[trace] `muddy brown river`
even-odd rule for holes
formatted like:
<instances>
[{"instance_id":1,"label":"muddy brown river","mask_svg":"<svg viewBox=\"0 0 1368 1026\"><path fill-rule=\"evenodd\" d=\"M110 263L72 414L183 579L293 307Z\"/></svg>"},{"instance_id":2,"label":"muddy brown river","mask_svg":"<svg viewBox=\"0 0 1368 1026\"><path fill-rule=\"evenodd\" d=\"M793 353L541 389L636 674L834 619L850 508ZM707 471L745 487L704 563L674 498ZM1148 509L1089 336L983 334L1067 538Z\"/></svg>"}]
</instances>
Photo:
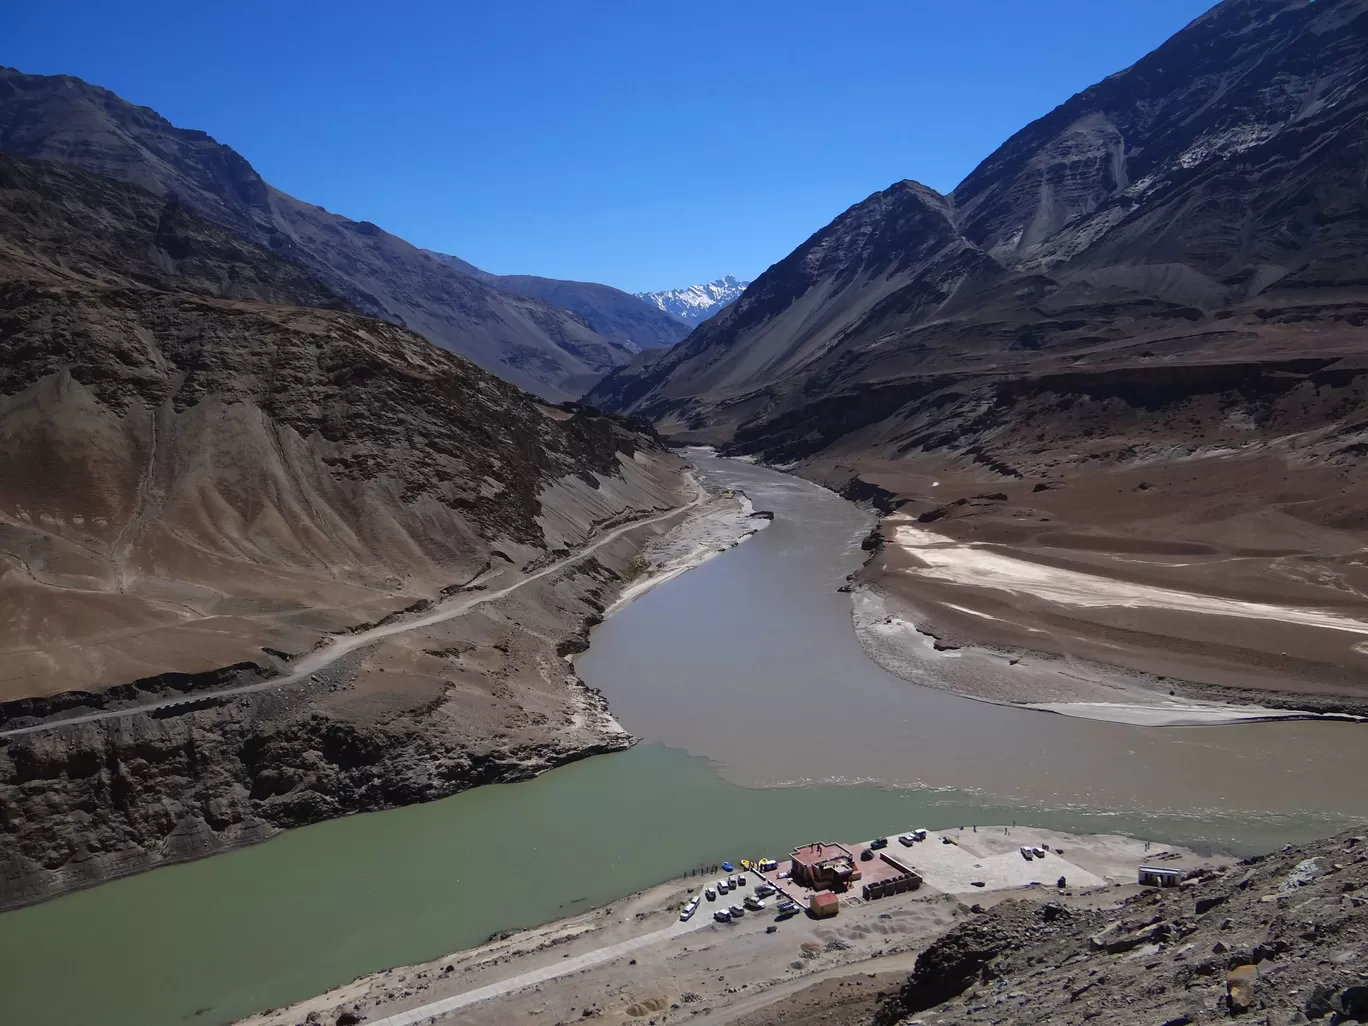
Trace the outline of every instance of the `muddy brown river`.
<instances>
[{"instance_id":1,"label":"muddy brown river","mask_svg":"<svg viewBox=\"0 0 1368 1026\"><path fill-rule=\"evenodd\" d=\"M874 518L825 489L789 475L737 461L698 457L706 481L745 490L757 508L775 511L774 523L743 546L644 596L602 624L577 666L583 679L603 689L617 718L633 733L710 759L728 780L750 787L866 783L904 788L953 788L997 803L1190 817L1216 825L1233 840L1268 816L1368 817L1368 725L1303 720L1202 727L1140 727L987 704L905 681L865 657L850 623L850 598L836 591L864 558L859 546Z\"/></svg>"},{"instance_id":2,"label":"muddy brown river","mask_svg":"<svg viewBox=\"0 0 1368 1026\"><path fill-rule=\"evenodd\" d=\"M814 836L848 839L909 829L1017 821L1073 831L1117 831L1152 839L1246 851L1329 833L1368 814L1368 726L1299 722L1196 728L1130 727L977 703L889 676L865 657L850 626L850 598L835 591L863 558L858 545L873 519L829 492L786 475L736 462L700 459L709 481L743 487L776 521L747 543L646 594L599 626L578 665L582 677L605 691L618 718L647 744L559 769L522 784L484 787L442 801L319 824L240 851L129 878L0 917L0 1022L40 1026L212 1026L318 993L368 971L420 961L481 942L494 931L550 921L615 899L703 864L782 852Z\"/></svg>"}]
</instances>

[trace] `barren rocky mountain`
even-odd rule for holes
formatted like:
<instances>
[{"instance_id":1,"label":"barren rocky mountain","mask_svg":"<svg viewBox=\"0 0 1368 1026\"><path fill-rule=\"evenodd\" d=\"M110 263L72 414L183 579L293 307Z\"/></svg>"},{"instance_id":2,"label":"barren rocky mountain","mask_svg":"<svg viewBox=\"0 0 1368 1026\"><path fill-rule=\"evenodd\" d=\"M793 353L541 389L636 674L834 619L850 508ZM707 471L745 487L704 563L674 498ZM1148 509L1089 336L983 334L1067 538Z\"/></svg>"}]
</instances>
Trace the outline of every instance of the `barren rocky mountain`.
<instances>
[{"instance_id":1,"label":"barren rocky mountain","mask_svg":"<svg viewBox=\"0 0 1368 1026\"><path fill-rule=\"evenodd\" d=\"M190 704L0 738L0 907L264 836L283 826L448 794L479 782L518 777L585 753L630 743L560 659L608 602L639 539L613 542L613 529L670 509L693 496L674 459L651 436L591 410L549 406L406 329L360 314L297 266L152 192L72 168L0 155L0 732L188 696ZM326 660L316 650L380 623L399 623L422 612L432 623ZM319 672L286 687L220 697L211 692L283 677L310 652ZM597 538L609 542L577 561L574 552ZM453 601L470 609L454 620L439 617Z\"/></svg>"},{"instance_id":2,"label":"barren rocky mountain","mask_svg":"<svg viewBox=\"0 0 1368 1026\"><path fill-rule=\"evenodd\" d=\"M300 266L360 311L411 329L529 391L556 400L574 399L607 370L628 360L636 348L595 331L580 316L527 295L509 293L440 262L370 222L351 220L285 194L266 183L244 157L200 131L177 128L149 109L128 103L111 92L69 76L28 75L0 68L0 149L27 157L69 164L140 186L159 197L176 199L181 205Z\"/></svg>"},{"instance_id":3,"label":"barren rocky mountain","mask_svg":"<svg viewBox=\"0 0 1368 1026\"><path fill-rule=\"evenodd\" d=\"M691 328L686 323L636 296L602 284L554 279L528 275L493 275L457 257L427 251L432 257L445 265L478 278L506 293L538 299L575 314L600 335L643 349L668 348L684 338Z\"/></svg>"},{"instance_id":4,"label":"barren rocky mountain","mask_svg":"<svg viewBox=\"0 0 1368 1026\"><path fill-rule=\"evenodd\" d=\"M1368 112L1368 1L1225 0L1137 63L1077 95L1009 139L947 196L908 180L859 202L762 275L735 304L668 353L619 369L588 393L589 402L651 418L664 433L759 456L935 525L931 531L1092 575L1340 610L1362 623L1368 611L1359 559L1365 523L1361 462L1368 449L1368 199L1363 121ZM1362 655L1355 638L1274 627L1257 632L1167 615L1097 613L1098 603L1035 602L1027 619L1011 588L927 587L922 559L885 548L864 580L892 594L908 618L950 644L975 640L1121 664L1168 690L1177 682L1238 689L1250 667L1263 667L1256 686L1362 697Z\"/></svg>"}]
</instances>

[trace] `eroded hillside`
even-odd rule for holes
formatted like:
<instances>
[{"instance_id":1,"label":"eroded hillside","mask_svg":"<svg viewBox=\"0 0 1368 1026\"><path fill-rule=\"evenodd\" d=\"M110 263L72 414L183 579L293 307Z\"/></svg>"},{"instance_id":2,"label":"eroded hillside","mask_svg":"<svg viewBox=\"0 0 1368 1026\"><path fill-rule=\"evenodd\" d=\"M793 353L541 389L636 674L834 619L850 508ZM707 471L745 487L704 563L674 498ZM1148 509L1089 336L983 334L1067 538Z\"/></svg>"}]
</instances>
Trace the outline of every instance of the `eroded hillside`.
<instances>
[{"instance_id":1,"label":"eroded hillside","mask_svg":"<svg viewBox=\"0 0 1368 1026\"><path fill-rule=\"evenodd\" d=\"M0 739L0 905L19 903L107 876L265 836L278 827L450 793L478 782L522 776L577 755L630 742L559 658L607 603L638 541L628 534L573 563L574 551L617 528L693 499L676 458L622 421L578 408L552 408L404 329L359 315L295 266L148 192L77 171L0 156L0 319L0 653L0 731L177 695L206 696L195 704ZM353 651L293 686L216 699L219 688L286 676L301 655L375 622L397 622L485 590L510 590L508 598Z\"/></svg>"}]
</instances>

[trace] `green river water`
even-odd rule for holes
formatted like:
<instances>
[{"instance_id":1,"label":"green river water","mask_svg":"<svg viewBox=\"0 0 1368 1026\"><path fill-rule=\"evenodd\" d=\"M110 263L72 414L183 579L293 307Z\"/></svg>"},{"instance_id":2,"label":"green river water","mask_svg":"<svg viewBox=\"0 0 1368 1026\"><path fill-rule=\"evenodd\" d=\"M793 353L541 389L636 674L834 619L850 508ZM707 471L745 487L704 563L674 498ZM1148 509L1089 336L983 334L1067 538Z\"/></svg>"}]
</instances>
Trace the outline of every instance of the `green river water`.
<instances>
[{"instance_id":1,"label":"green river water","mask_svg":"<svg viewBox=\"0 0 1368 1026\"><path fill-rule=\"evenodd\" d=\"M339 820L285 833L266 844L137 876L0 916L0 1024L32 1026L212 1026L313 995L372 970L429 959L482 942L495 931L552 921L724 859L784 854L792 845L815 839L851 840L913 828L1020 822L1079 832L1122 832L1161 841L1247 852L1330 833L1365 813L1363 730L1347 724L1275 724L1172 730L1126 727L985 705L893 678L863 657L850 627L848 599L834 590L858 563L870 518L830 493L766 469L700 459L710 481L744 487L760 507L777 511L774 525L737 549L647 594L598 628L579 673L604 691L625 727L647 739L635 749L578 762L524 783L480 788L439 802Z\"/></svg>"},{"instance_id":2,"label":"green river water","mask_svg":"<svg viewBox=\"0 0 1368 1026\"><path fill-rule=\"evenodd\" d=\"M481 942L497 930L545 922L599 905L704 864L781 852L815 836L849 839L922 825L930 828L1021 820L1068 830L1118 831L1199 844L1224 835L1229 826L1181 817L1113 816L992 807L949 792L883 789L871 786L750 789L728 783L703 760L660 745L577 762L525 783L485 787L430 804L342 819L286 833L267 843L193 863L169 867L0 916L0 1022L41 1026L168 1026L183 1023L214 1025L311 995L377 968L419 961ZM1325 823L1313 817L1266 823L1267 839L1324 833Z\"/></svg>"}]
</instances>

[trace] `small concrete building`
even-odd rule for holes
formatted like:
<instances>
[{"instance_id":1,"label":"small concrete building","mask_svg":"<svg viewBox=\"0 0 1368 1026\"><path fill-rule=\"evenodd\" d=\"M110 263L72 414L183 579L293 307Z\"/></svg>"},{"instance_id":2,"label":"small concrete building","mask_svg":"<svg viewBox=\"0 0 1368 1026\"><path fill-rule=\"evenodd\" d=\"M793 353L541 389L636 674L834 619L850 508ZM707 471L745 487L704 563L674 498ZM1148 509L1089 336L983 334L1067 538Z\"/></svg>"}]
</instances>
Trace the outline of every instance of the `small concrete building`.
<instances>
[{"instance_id":1,"label":"small concrete building","mask_svg":"<svg viewBox=\"0 0 1368 1026\"><path fill-rule=\"evenodd\" d=\"M809 904L809 910L815 918L829 918L837 915L839 910L839 898L833 891L820 891L812 894Z\"/></svg>"},{"instance_id":2,"label":"small concrete building","mask_svg":"<svg viewBox=\"0 0 1368 1026\"><path fill-rule=\"evenodd\" d=\"M816 842L796 849L792 853L790 875L794 882L815 890L827 889L841 891L847 890L852 882L862 877L856 858L850 850L839 844L827 842Z\"/></svg>"},{"instance_id":3,"label":"small concrete building","mask_svg":"<svg viewBox=\"0 0 1368 1026\"><path fill-rule=\"evenodd\" d=\"M1180 871L1172 868L1145 866L1141 865L1138 872L1138 881L1141 886L1165 887L1177 887L1181 882L1182 877Z\"/></svg>"}]
</instances>

